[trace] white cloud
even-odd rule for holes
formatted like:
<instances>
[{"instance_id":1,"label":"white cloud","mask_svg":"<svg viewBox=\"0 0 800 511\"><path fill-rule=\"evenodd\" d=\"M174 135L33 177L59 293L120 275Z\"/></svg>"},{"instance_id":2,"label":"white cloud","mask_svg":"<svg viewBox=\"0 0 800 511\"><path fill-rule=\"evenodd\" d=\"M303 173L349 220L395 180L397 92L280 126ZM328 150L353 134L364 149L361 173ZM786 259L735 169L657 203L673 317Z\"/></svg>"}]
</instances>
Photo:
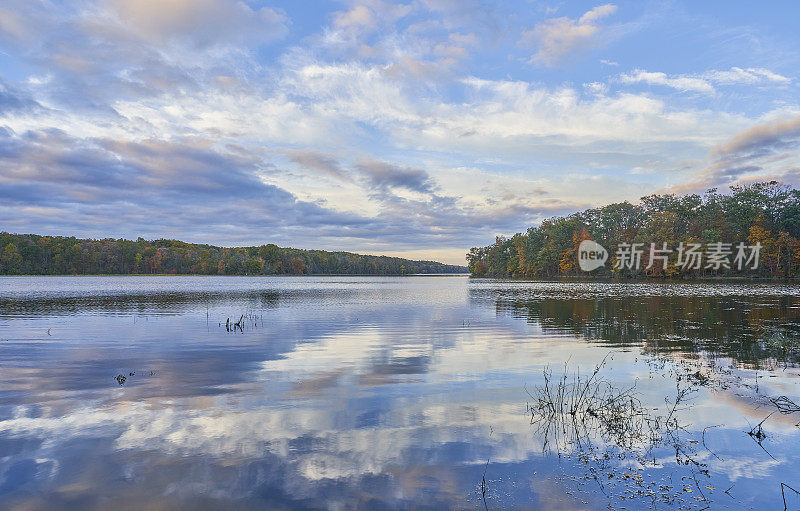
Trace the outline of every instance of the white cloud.
<instances>
[{"instance_id":1,"label":"white cloud","mask_svg":"<svg viewBox=\"0 0 800 511\"><path fill-rule=\"evenodd\" d=\"M569 144L575 144L581 139L631 142L706 140L723 124L719 121L729 122L731 118L723 115L715 122L716 115L701 111L671 109L661 100L642 94L622 94L584 99L572 88L551 89L520 81L491 81L472 78L464 81L480 94L473 103L448 117L446 123L457 129L462 129L493 138L523 136L550 137L547 143L558 143L554 136L563 136L570 140ZM440 121L437 126L446 124Z\"/></svg>"},{"instance_id":2,"label":"white cloud","mask_svg":"<svg viewBox=\"0 0 800 511\"><path fill-rule=\"evenodd\" d=\"M364 28L374 28L378 25L374 14L371 9L364 5L357 5L348 11L337 13L334 19L334 25L340 28L349 29L353 28L357 29Z\"/></svg>"},{"instance_id":3,"label":"white cloud","mask_svg":"<svg viewBox=\"0 0 800 511\"><path fill-rule=\"evenodd\" d=\"M523 34L523 42L528 44L533 43L537 46L538 50L531 58L532 63L554 66L562 61L568 56L595 44L602 28L596 23L617 11L617 6L610 4L605 4L597 7L585 13L577 20L566 17L549 19L537 25Z\"/></svg>"},{"instance_id":4,"label":"white cloud","mask_svg":"<svg viewBox=\"0 0 800 511\"><path fill-rule=\"evenodd\" d=\"M669 87L677 90L710 93L714 93L714 87L706 79L686 76L670 77L662 72L650 72L643 70L636 70L630 73L620 75L620 80L624 83L628 84L637 83L644 83Z\"/></svg>"},{"instance_id":5,"label":"white cloud","mask_svg":"<svg viewBox=\"0 0 800 511\"><path fill-rule=\"evenodd\" d=\"M579 24L590 24L601 19L611 15L617 10L617 6L612 4L606 4L594 8L582 15L579 20Z\"/></svg>"},{"instance_id":6,"label":"white cloud","mask_svg":"<svg viewBox=\"0 0 800 511\"><path fill-rule=\"evenodd\" d=\"M608 93L608 85L604 83L598 82L590 82L588 83L584 83L583 86L586 91L592 94L600 95Z\"/></svg>"},{"instance_id":7,"label":"white cloud","mask_svg":"<svg viewBox=\"0 0 800 511\"><path fill-rule=\"evenodd\" d=\"M751 68L745 69L733 67L729 70L713 70L698 74L684 74L671 76L661 72L652 72L641 69L637 69L629 73L624 73L619 76L619 80L625 84L643 83L668 87L681 91L698 92L712 94L717 91L715 86L748 85L785 85L790 83L791 79L763 68Z\"/></svg>"},{"instance_id":8,"label":"white cloud","mask_svg":"<svg viewBox=\"0 0 800 511\"><path fill-rule=\"evenodd\" d=\"M703 76L710 80L723 85L744 84L774 83L781 84L787 84L791 82L791 79L763 68L749 68L745 69L733 67L729 70L715 70L707 72Z\"/></svg>"},{"instance_id":9,"label":"white cloud","mask_svg":"<svg viewBox=\"0 0 800 511\"><path fill-rule=\"evenodd\" d=\"M141 36L157 44L164 44L173 39L182 39L189 40L200 46L232 40L239 41L248 36L261 40L269 40L286 34L288 20L283 14L269 7L265 7L255 10L242 1L230 0L105 0L106 7L125 25Z\"/></svg>"}]
</instances>

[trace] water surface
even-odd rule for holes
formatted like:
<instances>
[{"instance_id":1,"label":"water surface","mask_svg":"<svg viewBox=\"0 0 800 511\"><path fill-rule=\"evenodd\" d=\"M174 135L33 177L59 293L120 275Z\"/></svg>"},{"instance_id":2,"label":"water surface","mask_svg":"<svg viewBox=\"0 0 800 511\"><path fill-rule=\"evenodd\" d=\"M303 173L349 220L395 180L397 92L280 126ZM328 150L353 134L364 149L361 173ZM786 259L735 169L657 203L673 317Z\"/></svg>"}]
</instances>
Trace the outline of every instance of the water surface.
<instances>
[{"instance_id":1,"label":"water surface","mask_svg":"<svg viewBox=\"0 0 800 511\"><path fill-rule=\"evenodd\" d=\"M0 509L505 509L782 509L781 481L800 490L800 416L786 403L800 403L795 341L800 324L799 286L766 284L623 284L512 282L459 277L6 277L0 278ZM616 414L593 408L544 417L541 398L566 374L565 393L583 383L601 362L594 380ZM787 505L800 508L800 496L786 490Z\"/></svg>"}]
</instances>

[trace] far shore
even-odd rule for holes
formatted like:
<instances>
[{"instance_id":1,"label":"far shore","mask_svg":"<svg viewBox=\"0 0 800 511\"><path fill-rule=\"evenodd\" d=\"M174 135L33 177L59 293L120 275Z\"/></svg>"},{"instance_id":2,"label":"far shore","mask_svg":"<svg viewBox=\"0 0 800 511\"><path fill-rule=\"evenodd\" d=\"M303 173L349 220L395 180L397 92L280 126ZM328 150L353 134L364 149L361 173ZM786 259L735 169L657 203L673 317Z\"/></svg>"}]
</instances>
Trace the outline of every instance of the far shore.
<instances>
[{"instance_id":1,"label":"far shore","mask_svg":"<svg viewBox=\"0 0 800 511\"><path fill-rule=\"evenodd\" d=\"M471 275L468 273L431 273L409 274L304 274L300 275L286 274L232 274L228 275L210 274L189 274L157 273L153 274L147 273L142 274L30 274L0 275L0 278L5 277L252 277L282 277L280 278L289 277L410 277L433 276L460 276L465 277Z\"/></svg>"}]
</instances>

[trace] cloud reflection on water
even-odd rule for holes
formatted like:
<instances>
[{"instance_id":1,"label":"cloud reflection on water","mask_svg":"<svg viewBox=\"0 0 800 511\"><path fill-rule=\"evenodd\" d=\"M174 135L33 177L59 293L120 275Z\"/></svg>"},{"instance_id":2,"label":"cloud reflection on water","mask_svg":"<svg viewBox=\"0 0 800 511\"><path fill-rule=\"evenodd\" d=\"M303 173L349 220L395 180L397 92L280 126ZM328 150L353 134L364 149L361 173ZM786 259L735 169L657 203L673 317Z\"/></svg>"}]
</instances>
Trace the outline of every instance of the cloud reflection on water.
<instances>
[{"instance_id":1,"label":"cloud reflection on water","mask_svg":"<svg viewBox=\"0 0 800 511\"><path fill-rule=\"evenodd\" d=\"M12 506L83 508L101 507L102 496L146 508L160 506L310 508L401 508L419 504L435 508L474 508L480 504L475 491L487 458L495 486L494 503L507 508L556 509L569 487L560 474L580 472L580 467L543 454L543 443L528 424L525 388L539 384L544 366L588 368L613 351L608 373L615 382L636 384L645 404L662 409L674 386L668 374L647 364L655 358L670 363L714 356L706 344L702 350L684 348L699 345L690 336L662 353L649 343L611 337L597 324L627 318L632 330L648 337L661 325L671 325L677 306L693 305L706 315L716 306L720 289L659 298L655 309L631 302L642 314L595 300L589 309L579 300L507 298L507 293L531 293L536 286L508 285L457 278L355 279L353 287L323 279L262 279L256 285L243 279L213 285L229 289L202 290L206 280L180 280L180 292L146 292L100 299L89 291L66 309L53 310L48 304L71 298L28 300L26 305L0 309L0 326L11 333L1 355L0 491ZM776 416L769 424L776 460L769 459L742 431L768 414L734 389L701 388L686 411L693 432L724 423L706 434L725 463L703 453L716 481L737 482L742 503L756 498L759 480L798 472L798 463L782 452L797 439L797 428ZM731 289L749 319L795 321L795 309L773 307L787 299L749 295L747 289ZM762 393L797 394L796 369L789 368L761 380ZM249 310L259 322L231 335L218 323ZM605 508L602 498L589 494L575 497L574 507ZM741 321L713 322L723 348L726 328L739 328ZM678 473L674 458L662 452L659 470ZM746 366L735 370L747 377L749 361L720 357L717 363ZM123 387L112 380L115 373L135 370ZM239 283L262 289L234 290Z\"/></svg>"}]
</instances>

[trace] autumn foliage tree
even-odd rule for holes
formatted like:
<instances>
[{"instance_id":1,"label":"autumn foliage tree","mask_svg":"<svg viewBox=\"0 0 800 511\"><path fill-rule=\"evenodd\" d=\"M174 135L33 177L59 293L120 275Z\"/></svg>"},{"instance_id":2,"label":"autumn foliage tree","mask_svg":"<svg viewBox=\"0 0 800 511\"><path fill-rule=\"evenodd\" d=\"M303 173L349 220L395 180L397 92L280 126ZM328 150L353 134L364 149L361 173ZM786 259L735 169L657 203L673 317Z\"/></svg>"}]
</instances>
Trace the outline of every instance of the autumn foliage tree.
<instances>
[{"instance_id":1,"label":"autumn foliage tree","mask_svg":"<svg viewBox=\"0 0 800 511\"><path fill-rule=\"evenodd\" d=\"M559 267L561 273L567 275L577 271L577 261L579 246L584 240L591 239L588 229L584 226L574 231L572 245L567 250L563 251Z\"/></svg>"},{"instance_id":2,"label":"autumn foliage tree","mask_svg":"<svg viewBox=\"0 0 800 511\"><path fill-rule=\"evenodd\" d=\"M694 278L741 275L737 268L689 268L678 266L676 249L680 243L706 245L718 242L736 244L761 245L760 267L746 275L773 278L800 278L800 192L775 181L731 187L726 195L713 188L704 194L671 195L652 195L644 197L636 204L624 202L587 210L564 217L546 219L538 226L510 238L497 237L493 245L472 248L467 256L471 273L476 276L545 278L581 274L577 267L577 248L584 239L594 239L609 251L609 264L591 274L603 277L625 277ZM640 268L614 271L615 251L620 243L640 244L642 255ZM665 245L673 250L666 255L668 263L664 269L663 259L650 261L651 242L660 250Z\"/></svg>"},{"instance_id":3,"label":"autumn foliage tree","mask_svg":"<svg viewBox=\"0 0 800 511\"><path fill-rule=\"evenodd\" d=\"M0 275L27 274L191 274L214 275L268 275L291 274L395 275L429 273L459 273L467 271L465 267L429 261L415 261L394 257L363 255L344 252L282 248L272 244L250 247L225 248L210 245L190 244L175 240L165 240L86 239L28 234L12 234L3 231L0 235Z\"/></svg>"}]
</instances>

